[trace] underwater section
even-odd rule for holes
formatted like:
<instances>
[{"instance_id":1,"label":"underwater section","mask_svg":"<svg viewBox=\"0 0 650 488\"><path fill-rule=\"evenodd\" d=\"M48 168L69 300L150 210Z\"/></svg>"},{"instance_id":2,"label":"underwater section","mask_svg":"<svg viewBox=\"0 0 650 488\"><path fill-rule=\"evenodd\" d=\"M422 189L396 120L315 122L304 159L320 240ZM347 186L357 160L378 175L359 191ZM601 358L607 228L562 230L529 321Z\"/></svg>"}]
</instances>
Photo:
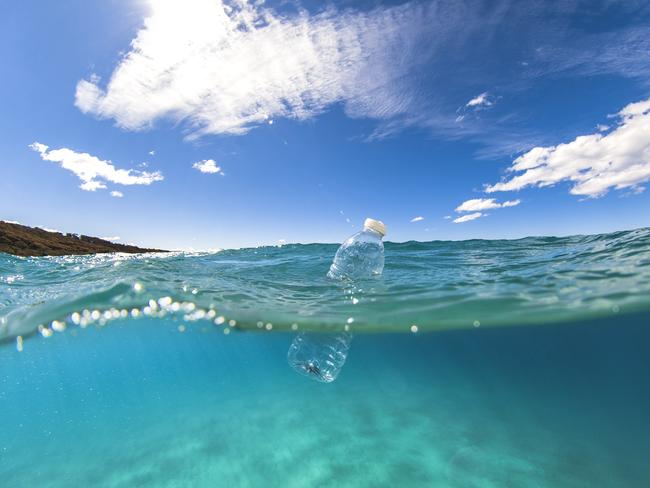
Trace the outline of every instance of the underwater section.
<instances>
[{"instance_id":1,"label":"underwater section","mask_svg":"<svg viewBox=\"0 0 650 488\"><path fill-rule=\"evenodd\" d=\"M29 341L19 353L11 342L0 346L2 425L0 440L0 479L4 487L45 486L56 488L74 485L99 487L328 486L362 487L391 486L501 487L505 486L606 487L650 487L647 454L650 450L650 381L650 315L628 315L577 324L459 330L436 333L356 334L345 367L334 382L324 384L296 374L285 362L293 333L210 333L208 325L179 329L177 323L167 319L115 320L110 327L67 330L46 340Z\"/></svg>"}]
</instances>

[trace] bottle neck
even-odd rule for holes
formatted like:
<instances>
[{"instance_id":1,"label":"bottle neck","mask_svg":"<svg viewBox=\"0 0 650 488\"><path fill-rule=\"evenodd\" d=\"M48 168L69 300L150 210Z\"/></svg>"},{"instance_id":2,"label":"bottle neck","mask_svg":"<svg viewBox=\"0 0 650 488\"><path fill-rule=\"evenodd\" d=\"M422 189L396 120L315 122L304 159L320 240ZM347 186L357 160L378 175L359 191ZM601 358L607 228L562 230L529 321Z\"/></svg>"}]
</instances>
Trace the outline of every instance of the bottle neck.
<instances>
[{"instance_id":1,"label":"bottle neck","mask_svg":"<svg viewBox=\"0 0 650 488\"><path fill-rule=\"evenodd\" d=\"M379 239L383 239L383 235L375 230L368 227L364 227L363 232L375 236Z\"/></svg>"}]
</instances>

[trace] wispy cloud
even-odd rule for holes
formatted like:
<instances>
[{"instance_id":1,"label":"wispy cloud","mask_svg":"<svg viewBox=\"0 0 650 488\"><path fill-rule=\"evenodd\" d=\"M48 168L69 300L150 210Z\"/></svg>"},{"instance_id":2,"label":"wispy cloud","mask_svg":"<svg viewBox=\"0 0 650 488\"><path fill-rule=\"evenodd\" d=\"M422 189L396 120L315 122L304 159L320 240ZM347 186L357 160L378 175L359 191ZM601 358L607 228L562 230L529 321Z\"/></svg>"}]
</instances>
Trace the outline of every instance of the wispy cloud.
<instances>
[{"instance_id":1,"label":"wispy cloud","mask_svg":"<svg viewBox=\"0 0 650 488\"><path fill-rule=\"evenodd\" d=\"M110 194L113 197L118 198L122 198L124 196L122 192L118 191L111 191Z\"/></svg>"},{"instance_id":2,"label":"wispy cloud","mask_svg":"<svg viewBox=\"0 0 650 488\"><path fill-rule=\"evenodd\" d=\"M303 120L320 113L331 104L343 101L348 115L384 119L403 113L412 100L403 80L405 72L416 63L416 56L408 54L416 38L422 39L427 17L431 19L432 7L416 3L364 12L338 11L332 7L314 16L302 11L295 15L281 15L257 2L224 2L220 0L189 0L181 3L162 0L151 0L149 16L133 41L131 50L119 63L104 89L96 75L78 82L75 103L80 110L105 118L113 118L120 127L131 130L145 129L162 117L189 122L192 137L207 134L240 134L280 116Z\"/></svg>"},{"instance_id":3,"label":"wispy cloud","mask_svg":"<svg viewBox=\"0 0 650 488\"><path fill-rule=\"evenodd\" d=\"M520 200L516 200L506 201L502 203L497 202L495 198L479 198L475 199L471 199L464 202L455 209L456 212L472 212L516 206L520 204Z\"/></svg>"},{"instance_id":4,"label":"wispy cloud","mask_svg":"<svg viewBox=\"0 0 650 488\"><path fill-rule=\"evenodd\" d=\"M490 106L494 103L491 98L488 97L488 92L483 92L470 100L466 103L465 107L470 108L475 107Z\"/></svg>"},{"instance_id":5,"label":"wispy cloud","mask_svg":"<svg viewBox=\"0 0 650 488\"><path fill-rule=\"evenodd\" d=\"M418 222L424 220L424 217L420 216L417 216L413 218L409 221L412 223Z\"/></svg>"},{"instance_id":6,"label":"wispy cloud","mask_svg":"<svg viewBox=\"0 0 650 488\"><path fill-rule=\"evenodd\" d=\"M75 174L82 182L80 188L86 191L95 191L99 189L106 189L106 182L124 185L149 185L154 182L163 180L163 175L159 172L146 172L129 169L117 169L111 161L100 159L87 153L80 153L67 148L51 149L46 145L35 142L28 146L39 154L43 160L59 163L65 169Z\"/></svg>"},{"instance_id":7,"label":"wispy cloud","mask_svg":"<svg viewBox=\"0 0 650 488\"><path fill-rule=\"evenodd\" d=\"M527 187L547 187L562 182L570 182L570 194L592 197L600 197L612 189L618 190L631 188L636 191L642 191L642 184L650 180L650 99L627 105L618 114L617 126L608 133L599 132L578 137L572 141L555 146L535 147L514 160L508 171L516 175L484 188L487 193L521 190Z\"/></svg>"},{"instance_id":8,"label":"wispy cloud","mask_svg":"<svg viewBox=\"0 0 650 488\"><path fill-rule=\"evenodd\" d=\"M474 213L466 214L459 217L453 220L454 223L462 223L474 220L484 216L486 214L484 214L480 212L476 212Z\"/></svg>"},{"instance_id":9,"label":"wispy cloud","mask_svg":"<svg viewBox=\"0 0 650 488\"><path fill-rule=\"evenodd\" d=\"M219 174L223 175L224 174L220 166L217 166L216 162L210 158L206 160L202 160L197 162L192 165L192 167L203 173L210 174Z\"/></svg>"},{"instance_id":10,"label":"wispy cloud","mask_svg":"<svg viewBox=\"0 0 650 488\"><path fill-rule=\"evenodd\" d=\"M189 0L183 2L148 0L148 14L141 28L107 80L91 75L77 83L75 103L82 112L113 120L126 130L146 130L163 120L181 124L190 139L209 134L240 134L282 118L306 121L338 103L349 117L373 119L377 125L370 135L358 135L365 140L387 137L413 125L449 137L472 137L488 148L486 154L508 154L548 142L518 115L495 106L497 98L485 87L497 87L501 96L523 92L541 78L608 73L650 80L650 29L644 25L594 33L576 27L575 18L607 16L607 9L575 0L553 3L494 0L487 9L481 0L461 2L429 1L406 1L400 5L367 9L326 7L313 14L289 1L292 7L276 11L259 1ZM609 0L605 4L629 15L637 15L642 4L626 0ZM513 70L512 56L491 56L504 47L526 61Z\"/></svg>"},{"instance_id":11,"label":"wispy cloud","mask_svg":"<svg viewBox=\"0 0 650 488\"><path fill-rule=\"evenodd\" d=\"M108 241L118 241L122 239L118 236L110 236L108 237L101 237L99 238Z\"/></svg>"}]
</instances>

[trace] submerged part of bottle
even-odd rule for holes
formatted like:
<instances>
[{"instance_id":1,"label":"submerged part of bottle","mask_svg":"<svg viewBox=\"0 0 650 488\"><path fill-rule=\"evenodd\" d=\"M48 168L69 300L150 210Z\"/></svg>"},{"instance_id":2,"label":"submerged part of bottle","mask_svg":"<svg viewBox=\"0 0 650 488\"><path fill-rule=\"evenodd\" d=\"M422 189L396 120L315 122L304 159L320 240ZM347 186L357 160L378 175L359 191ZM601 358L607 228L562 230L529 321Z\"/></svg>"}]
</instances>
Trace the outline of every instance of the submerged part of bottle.
<instances>
[{"instance_id":1,"label":"submerged part of bottle","mask_svg":"<svg viewBox=\"0 0 650 488\"><path fill-rule=\"evenodd\" d=\"M346 360L352 338L352 334L345 332L339 333L300 333L294 339L289 349L287 357L290 366L301 374L317 381L328 383L334 381L339 374Z\"/></svg>"},{"instance_id":2,"label":"submerged part of bottle","mask_svg":"<svg viewBox=\"0 0 650 488\"><path fill-rule=\"evenodd\" d=\"M341 280L351 280L377 277L382 274L384 266L384 247L382 239L386 233L386 227L381 221L366 219L363 230L347 239L339 248L327 275L329 278Z\"/></svg>"}]
</instances>

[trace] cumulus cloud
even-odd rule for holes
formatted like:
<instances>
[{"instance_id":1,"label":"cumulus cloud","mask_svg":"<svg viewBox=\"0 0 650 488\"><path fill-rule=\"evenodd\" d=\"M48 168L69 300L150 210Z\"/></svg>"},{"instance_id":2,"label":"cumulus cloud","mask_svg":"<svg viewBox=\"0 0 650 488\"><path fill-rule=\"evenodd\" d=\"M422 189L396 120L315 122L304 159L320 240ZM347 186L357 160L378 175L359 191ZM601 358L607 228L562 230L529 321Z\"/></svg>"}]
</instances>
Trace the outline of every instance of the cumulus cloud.
<instances>
[{"instance_id":1,"label":"cumulus cloud","mask_svg":"<svg viewBox=\"0 0 650 488\"><path fill-rule=\"evenodd\" d=\"M221 167L217 166L216 162L210 158L206 160L202 160L197 162L192 165L192 167L203 173L210 174L223 174Z\"/></svg>"},{"instance_id":2,"label":"cumulus cloud","mask_svg":"<svg viewBox=\"0 0 650 488\"><path fill-rule=\"evenodd\" d=\"M86 191L95 191L99 189L106 189L106 182L124 185L149 185L154 182L164 180L161 172L147 172L130 169L117 169L111 161L100 159L87 153L80 153L67 148L51 149L48 146L35 141L29 147L40 154L42 160L59 163L63 168L75 174L82 181L80 188Z\"/></svg>"},{"instance_id":3,"label":"cumulus cloud","mask_svg":"<svg viewBox=\"0 0 650 488\"><path fill-rule=\"evenodd\" d=\"M416 216L410 220L411 223L418 222L424 220L424 217L420 216Z\"/></svg>"},{"instance_id":4,"label":"cumulus cloud","mask_svg":"<svg viewBox=\"0 0 650 488\"><path fill-rule=\"evenodd\" d=\"M301 9L295 14L282 15L258 2L213 0L189 0L185 2L150 0L150 13L131 45L130 51L124 56L103 88L97 76L77 82L75 104L82 112L115 120L118 126L130 130L146 129L159 119L165 118L188 123L192 138L207 134L242 134L254 127L282 117L304 120L322 112L329 105L342 102L349 116L385 119L404 114L409 106L418 106L413 100L413 90L406 88L408 70L423 61L414 51L424 43L432 28L445 22L433 13L437 6L413 2L398 6L377 8L366 12L328 8L315 16ZM452 27L440 27L440 33Z\"/></svg>"},{"instance_id":5,"label":"cumulus cloud","mask_svg":"<svg viewBox=\"0 0 650 488\"><path fill-rule=\"evenodd\" d=\"M478 198L476 199L471 199L464 202L456 208L456 212L472 212L481 211L500 208L511 207L518 205L522 202L518 199L516 200L506 201L502 203L497 202L495 198Z\"/></svg>"},{"instance_id":6,"label":"cumulus cloud","mask_svg":"<svg viewBox=\"0 0 650 488\"><path fill-rule=\"evenodd\" d=\"M107 237L101 237L99 238L108 241L119 241L121 238L118 236L111 236Z\"/></svg>"},{"instance_id":7,"label":"cumulus cloud","mask_svg":"<svg viewBox=\"0 0 650 488\"><path fill-rule=\"evenodd\" d=\"M463 215L453 220L454 223L462 223L474 220L486 215L480 212L474 212L476 213L472 213L464 215Z\"/></svg>"},{"instance_id":8,"label":"cumulus cloud","mask_svg":"<svg viewBox=\"0 0 650 488\"><path fill-rule=\"evenodd\" d=\"M110 194L113 197L118 198L122 198L124 196L122 192L118 191L111 191Z\"/></svg>"},{"instance_id":9,"label":"cumulus cloud","mask_svg":"<svg viewBox=\"0 0 650 488\"><path fill-rule=\"evenodd\" d=\"M616 126L606 133L601 132L580 136L570 142L552 146L534 148L515 159L508 171L516 174L498 183L486 186L486 193L520 190L527 187L547 187L562 182L570 182L570 194L599 198L612 189L630 189L637 192L643 190L643 184L650 180L650 99L626 105L619 113Z\"/></svg>"}]
</instances>

